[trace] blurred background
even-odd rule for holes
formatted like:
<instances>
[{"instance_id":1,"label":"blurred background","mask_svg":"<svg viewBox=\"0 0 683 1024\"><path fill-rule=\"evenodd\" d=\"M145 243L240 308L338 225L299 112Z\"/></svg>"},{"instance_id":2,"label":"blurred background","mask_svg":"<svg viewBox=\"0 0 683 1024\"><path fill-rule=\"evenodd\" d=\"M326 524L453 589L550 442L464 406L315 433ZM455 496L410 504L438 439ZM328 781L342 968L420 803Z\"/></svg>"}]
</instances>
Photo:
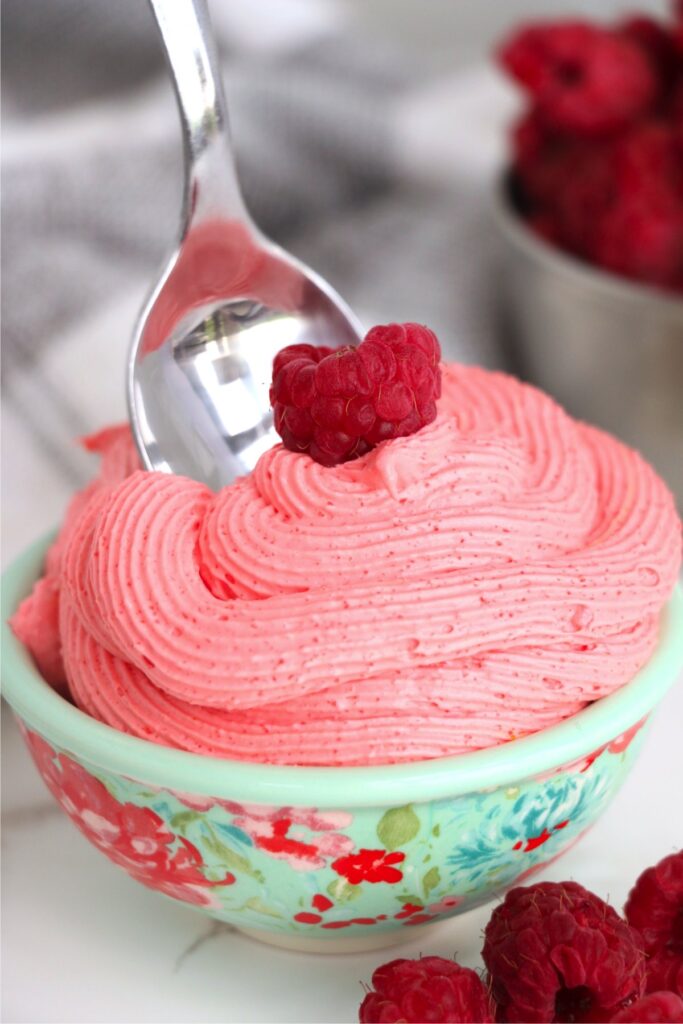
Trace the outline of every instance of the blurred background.
<instances>
[{"instance_id":1,"label":"blurred background","mask_svg":"<svg viewBox=\"0 0 683 1024\"><path fill-rule=\"evenodd\" d=\"M529 18L577 14L608 21L633 9L633 3L526 0L254 0L211 0L211 12L223 55L224 76L240 172L248 204L265 231L329 278L367 323L418 319L438 331L447 358L524 371L501 323L499 303L501 240L492 219L492 193L506 155L506 127L520 107L520 98L491 63L490 52L509 27ZM176 111L151 15L142 0L2 0L3 427L3 562L59 519L70 494L92 474L93 466L72 439L125 416L123 370L134 318L176 232L180 199L181 146ZM663 16L666 3L638 0L638 11ZM577 394L597 383L579 377L573 385ZM681 419L667 419L665 443Z\"/></svg>"}]
</instances>

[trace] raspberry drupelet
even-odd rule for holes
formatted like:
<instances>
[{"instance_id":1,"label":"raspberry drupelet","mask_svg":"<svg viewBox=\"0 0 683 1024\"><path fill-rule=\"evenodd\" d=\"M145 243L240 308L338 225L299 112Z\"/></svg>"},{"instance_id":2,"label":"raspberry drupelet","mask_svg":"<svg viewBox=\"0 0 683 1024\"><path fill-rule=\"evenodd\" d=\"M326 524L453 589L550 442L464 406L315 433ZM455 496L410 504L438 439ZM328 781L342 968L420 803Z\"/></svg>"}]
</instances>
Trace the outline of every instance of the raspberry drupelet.
<instances>
[{"instance_id":1,"label":"raspberry drupelet","mask_svg":"<svg viewBox=\"0 0 683 1024\"><path fill-rule=\"evenodd\" d=\"M663 858L658 864L645 870L639 877L629 895L625 908L625 915L629 923L640 934L647 957L647 991L653 992L663 989L673 991L683 998L683 850Z\"/></svg>"},{"instance_id":2,"label":"raspberry drupelet","mask_svg":"<svg viewBox=\"0 0 683 1024\"><path fill-rule=\"evenodd\" d=\"M657 77L641 45L625 35L579 20L532 25L517 31L498 52L503 66L534 97L540 117L555 130L586 138L593 138L623 129L648 109L657 94Z\"/></svg>"},{"instance_id":3,"label":"raspberry drupelet","mask_svg":"<svg viewBox=\"0 0 683 1024\"><path fill-rule=\"evenodd\" d=\"M363 1000L359 1012L359 1021L363 1024L384 1024L421 1022L444 1022L450 1024L490 1024L496 1019L490 994L475 971L460 966L454 961L435 956L428 956L418 959L396 959L377 968L372 977L372 989Z\"/></svg>"},{"instance_id":4,"label":"raspberry drupelet","mask_svg":"<svg viewBox=\"0 0 683 1024\"><path fill-rule=\"evenodd\" d=\"M673 992L655 992L645 996L612 1018L612 1024L683 1024L683 1000Z\"/></svg>"}]
</instances>

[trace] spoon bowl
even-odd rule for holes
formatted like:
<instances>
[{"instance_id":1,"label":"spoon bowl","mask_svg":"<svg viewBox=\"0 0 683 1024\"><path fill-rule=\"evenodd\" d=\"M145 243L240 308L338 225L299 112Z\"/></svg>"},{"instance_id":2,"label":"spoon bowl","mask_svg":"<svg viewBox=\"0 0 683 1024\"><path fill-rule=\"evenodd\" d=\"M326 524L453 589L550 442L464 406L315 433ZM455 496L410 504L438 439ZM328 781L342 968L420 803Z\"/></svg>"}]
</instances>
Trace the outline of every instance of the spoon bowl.
<instances>
[{"instance_id":1,"label":"spoon bowl","mask_svg":"<svg viewBox=\"0 0 683 1024\"><path fill-rule=\"evenodd\" d=\"M240 191L228 132L226 109L205 0L150 0L165 48L175 88L183 131L185 159L185 193L179 242L142 311L135 330L128 366L128 400L131 425L142 463L147 469L187 475L217 490L252 470L261 454L278 441L268 397L273 357L289 344L322 344L335 348L360 342L360 326L349 308L325 280L263 235L248 213Z\"/></svg>"}]
</instances>

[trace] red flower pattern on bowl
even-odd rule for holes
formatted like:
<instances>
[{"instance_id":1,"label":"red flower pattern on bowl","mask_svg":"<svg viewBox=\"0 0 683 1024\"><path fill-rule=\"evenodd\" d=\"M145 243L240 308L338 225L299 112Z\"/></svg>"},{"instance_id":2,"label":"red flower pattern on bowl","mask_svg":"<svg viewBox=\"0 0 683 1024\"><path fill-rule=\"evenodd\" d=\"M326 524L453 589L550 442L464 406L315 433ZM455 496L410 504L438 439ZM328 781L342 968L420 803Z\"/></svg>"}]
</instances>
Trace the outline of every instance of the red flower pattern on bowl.
<instances>
[{"instance_id":1,"label":"red flower pattern on bowl","mask_svg":"<svg viewBox=\"0 0 683 1024\"><path fill-rule=\"evenodd\" d=\"M244 831L252 840L257 848L274 857L287 861L294 870L309 871L325 867L327 859L349 853L353 848L353 839L336 830L347 827L352 823L352 816L344 812L319 811L313 808L287 807L281 808L239 804L234 802L224 802L224 808L234 815L234 825Z\"/></svg>"},{"instance_id":2,"label":"red flower pattern on bowl","mask_svg":"<svg viewBox=\"0 0 683 1024\"><path fill-rule=\"evenodd\" d=\"M332 863L332 869L345 878L353 885L357 885L363 882L376 883L384 882L393 884L402 880L403 874L395 865L403 862L405 858L405 853L398 851L388 853L384 850L374 850L362 849L352 854L340 858Z\"/></svg>"},{"instance_id":3,"label":"red flower pattern on bowl","mask_svg":"<svg viewBox=\"0 0 683 1024\"><path fill-rule=\"evenodd\" d=\"M58 754L36 733L27 732L26 736L33 759L49 789L78 828L94 845L141 883L175 898L197 905L211 906L213 902L210 891L213 887L231 885L236 877L228 871L220 881L210 881L203 875L201 854L190 841L173 833L156 811L129 803L119 803L99 780L66 755Z\"/></svg>"}]
</instances>

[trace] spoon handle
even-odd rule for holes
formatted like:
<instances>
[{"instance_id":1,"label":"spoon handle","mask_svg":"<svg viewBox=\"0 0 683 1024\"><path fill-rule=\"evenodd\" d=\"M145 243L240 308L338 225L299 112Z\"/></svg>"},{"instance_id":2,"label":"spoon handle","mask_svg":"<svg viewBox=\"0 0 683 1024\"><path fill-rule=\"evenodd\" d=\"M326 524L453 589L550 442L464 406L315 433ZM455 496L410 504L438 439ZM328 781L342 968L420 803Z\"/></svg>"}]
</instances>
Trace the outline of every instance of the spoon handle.
<instances>
[{"instance_id":1,"label":"spoon handle","mask_svg":"<svg viewBox=\"0 0 683 1024\"><path fill-rule=\"evenodd\" d=\"M149 0L163 43L176 95L182 128L184 149L185 189L183 209L183 235L187 234L192 225L214 218L242 222L253 231L253 226L242 197L235 165L219 63L206 0Z\"/></svg>"}]
</instances>

